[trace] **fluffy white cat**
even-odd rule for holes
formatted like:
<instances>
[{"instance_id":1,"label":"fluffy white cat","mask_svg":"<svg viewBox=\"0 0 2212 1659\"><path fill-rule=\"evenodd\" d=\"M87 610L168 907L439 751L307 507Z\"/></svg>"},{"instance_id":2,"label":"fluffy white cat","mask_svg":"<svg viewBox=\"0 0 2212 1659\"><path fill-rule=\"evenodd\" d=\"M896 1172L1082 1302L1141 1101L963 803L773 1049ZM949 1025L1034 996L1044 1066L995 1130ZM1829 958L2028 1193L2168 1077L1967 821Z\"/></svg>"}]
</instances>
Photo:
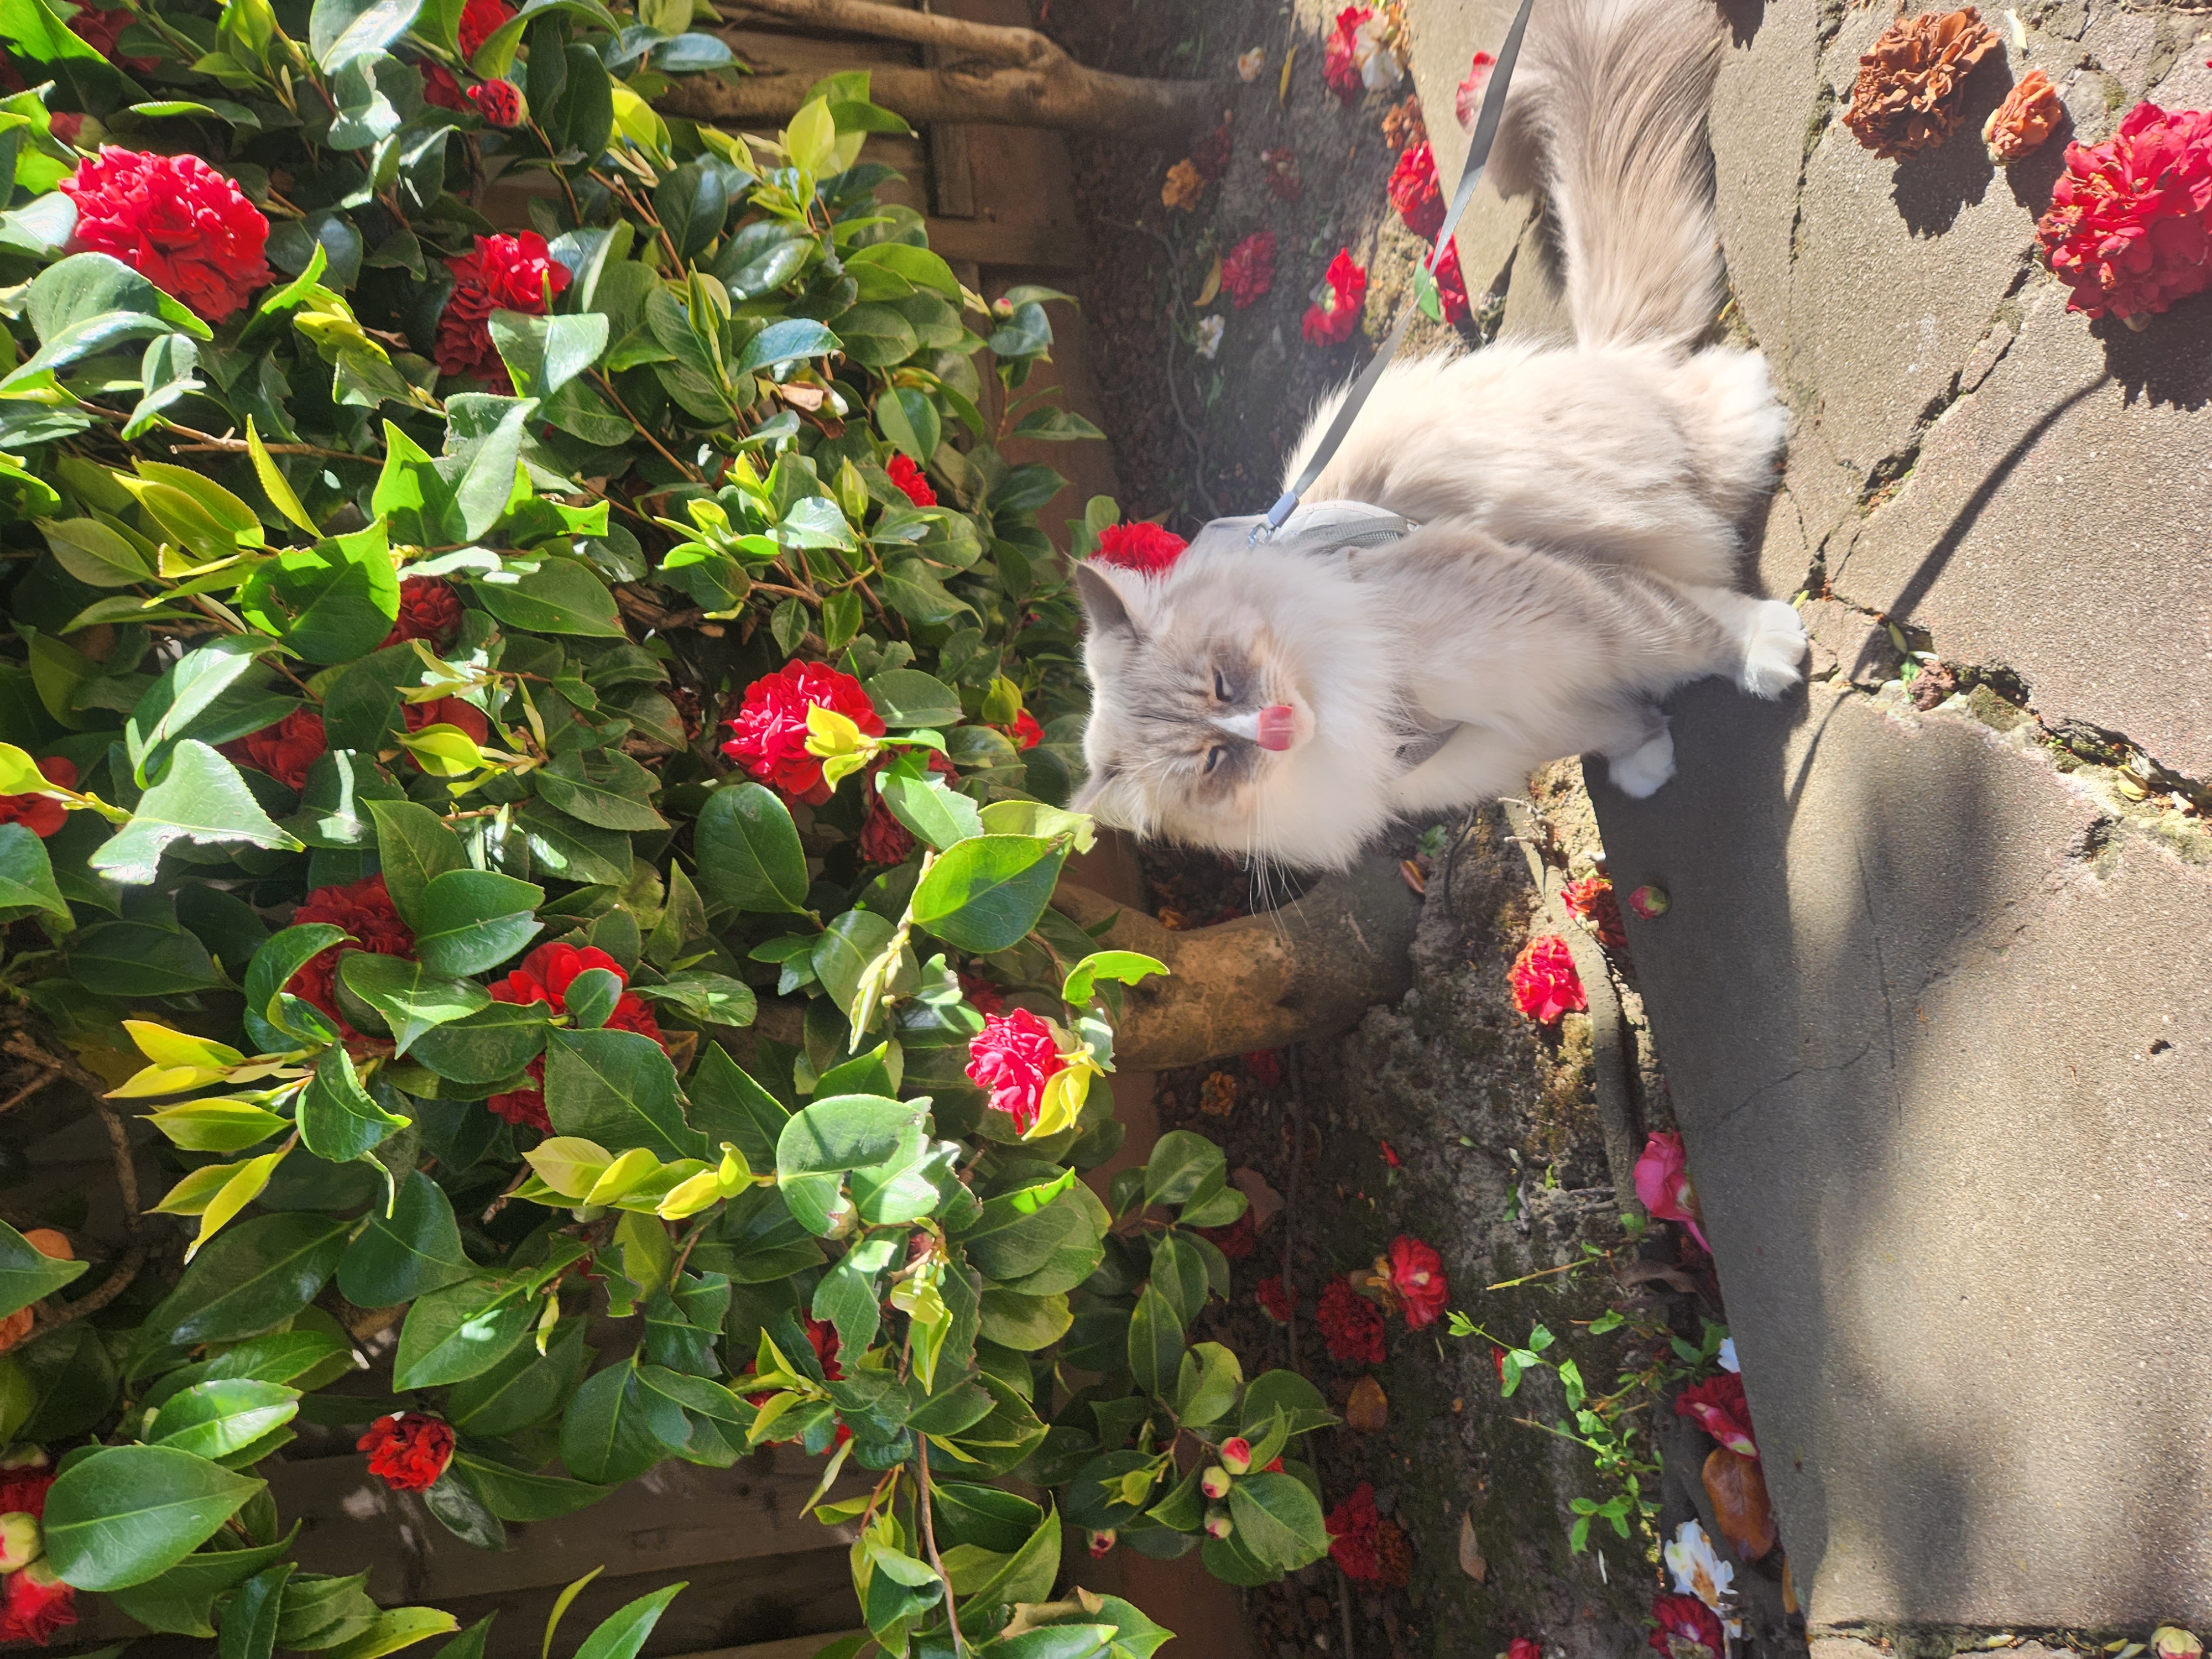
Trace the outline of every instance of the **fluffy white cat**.
<instances>
[{"instance_id":1,"label":"fluffy white cat","mask_svg":"<svg viewBox=\"0 0 2212 1659\"><path fill-rule=\"evenodd\" d=\"M1542 188L1559 242L1573 345L1504 343L1470 355L1419 358L1392 368L1284 533L1252 541L1246 520L1212 525L1161 579L1089 563L1078 567L1094 703L1085 740L1091 775L1077 804L1116 826L1299 866L1342 866L1395 817L1471 805L1519 789L1532 769L1571 753L1605 755L1616 787L1646 796L1673 775L1673 744L1656 702L1687 682L1718 673L1767 698L1796 685L1806 640L1794 608L1733 592L1737 518L1770 484L1788 423L1757 353L1697 346L1723 290L1703 127L1720 52L1720 18L1707 0L1546 0L1536 8L1491 166L1506 194ZM1320 408L1285 476L1297 477L1337 406Z\"/></svg>"}]
</instances>

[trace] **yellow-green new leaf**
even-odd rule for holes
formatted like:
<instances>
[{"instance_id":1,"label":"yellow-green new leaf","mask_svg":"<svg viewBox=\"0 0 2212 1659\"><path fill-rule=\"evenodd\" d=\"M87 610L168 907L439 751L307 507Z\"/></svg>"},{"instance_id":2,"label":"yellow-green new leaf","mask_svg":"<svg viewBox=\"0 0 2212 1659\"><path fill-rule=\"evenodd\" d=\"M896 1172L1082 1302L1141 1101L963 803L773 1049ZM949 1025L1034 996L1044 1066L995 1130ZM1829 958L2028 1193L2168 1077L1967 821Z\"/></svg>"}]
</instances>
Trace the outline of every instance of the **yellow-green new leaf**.
<instances>
[{"instance_id":1,"label":"yellow-green new leaf","mask_svg":"<svg viewBox=\"0 0 2212 1659\"><path fill-rule=\"evenodd\" d=\"M266 1188L276 1170L289 1151L289 1147L248 1160L237 1167L202 1212L199 1231L186 1249L185 1259L188 1264L201 1248Z\"/></svg>"},{"instance_id":2,"label":"yellow-green new leaf","mask_svg":"<svg viewBox=\"0 0 2212 1659\"><path fill-rule=\"evenodd\" d=\"M256 475L269 499L286 520L310 535L320 535L319 529L276 463L255 428L253 418L249 415L246 425L246 441Z\"/></svg>"}]
</instances>

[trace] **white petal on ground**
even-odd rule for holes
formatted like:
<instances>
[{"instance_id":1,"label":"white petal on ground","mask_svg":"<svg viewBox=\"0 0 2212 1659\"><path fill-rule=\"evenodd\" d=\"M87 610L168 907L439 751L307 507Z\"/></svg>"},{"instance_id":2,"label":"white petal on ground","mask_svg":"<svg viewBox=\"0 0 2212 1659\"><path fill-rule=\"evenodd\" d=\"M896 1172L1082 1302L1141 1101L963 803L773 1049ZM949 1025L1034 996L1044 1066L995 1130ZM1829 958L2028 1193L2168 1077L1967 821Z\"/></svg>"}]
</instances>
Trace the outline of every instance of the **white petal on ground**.
<instances>
[{"instance_id":1,"label":"white petal on ground","mask_svg":"<svg viewBox=\"0 0 2212 1659\"><path fill-rule=\"evenodd\" d=\"M1721 1559L1698 1521L1685 1521L1678 1529L1674 1540L1665 1546L1662 1557L1674 1579L1674 1592L1696 1595L1705 1605L1723 1615L1730 1637L1741 1635L1740 1623L1728 1616L1724 1603L1732 1590L1735 1565Z\"/></svg>"},{"instance_id":2,"label":"white petal on ground","mask_svg":"<svg viewBox=\"0 0 2212 1659\"><path fill-rule=\"evenodd\" d=\"M1733 1373L1739 1373L1741 1369L1732 1336L1723 1340L1718 1352L1718 1363L1724 1370Z\"/></svg>"}]
</instances>

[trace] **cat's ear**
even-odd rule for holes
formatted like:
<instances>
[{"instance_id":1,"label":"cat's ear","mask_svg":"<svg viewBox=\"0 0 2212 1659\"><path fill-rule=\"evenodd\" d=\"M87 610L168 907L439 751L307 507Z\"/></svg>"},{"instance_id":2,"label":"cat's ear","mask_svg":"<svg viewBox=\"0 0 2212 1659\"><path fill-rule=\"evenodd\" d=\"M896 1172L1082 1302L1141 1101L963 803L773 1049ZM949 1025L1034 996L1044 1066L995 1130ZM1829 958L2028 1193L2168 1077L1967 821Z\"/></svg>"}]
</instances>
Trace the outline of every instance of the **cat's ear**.
<instances>
[{"instance_id":1,"label":"cat's ear","mask_svg":"<svg viewBox=\"0 0 2212 1659\"><path fill-rule=\"evenodd\" d=\"M1142 631L1136 615L1121 590L1101 569L1086 561L1074 565L1075 583L1091 631L1095 635L1121 634L1133 641Z\"/></svg>"}]
</instances>

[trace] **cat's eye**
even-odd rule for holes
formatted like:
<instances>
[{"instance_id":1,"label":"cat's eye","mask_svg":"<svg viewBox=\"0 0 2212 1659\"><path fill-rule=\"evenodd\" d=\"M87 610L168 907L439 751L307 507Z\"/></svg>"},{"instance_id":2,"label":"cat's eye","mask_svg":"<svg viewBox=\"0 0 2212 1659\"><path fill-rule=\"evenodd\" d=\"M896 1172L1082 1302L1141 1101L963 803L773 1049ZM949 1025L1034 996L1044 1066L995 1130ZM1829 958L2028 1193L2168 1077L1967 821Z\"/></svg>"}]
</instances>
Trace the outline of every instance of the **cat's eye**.
<instances>
[{"instance_id":1,"label":"cat's eye","mask_svg":"<svg viewBox=\"0 0 2212 1659\"><path fill-rule=\"evenodd\" d=\"M1217 668L1213 674L1213 692L1218 701L1225 703L1233 702L1233 694L1222 672Z\"/></svg>"},{"instance_id":2,"label":"cat's eye","mask_svg":"<svg viewBox=\"0 0 2212 1659\"><path fill-rule=\"evenodd\" d=\"M1209 750L1204 765L1204 773L1209 776L1227 756L1228 751L1224 745L1216 745Z\"/></svg>"}]
</instances>

